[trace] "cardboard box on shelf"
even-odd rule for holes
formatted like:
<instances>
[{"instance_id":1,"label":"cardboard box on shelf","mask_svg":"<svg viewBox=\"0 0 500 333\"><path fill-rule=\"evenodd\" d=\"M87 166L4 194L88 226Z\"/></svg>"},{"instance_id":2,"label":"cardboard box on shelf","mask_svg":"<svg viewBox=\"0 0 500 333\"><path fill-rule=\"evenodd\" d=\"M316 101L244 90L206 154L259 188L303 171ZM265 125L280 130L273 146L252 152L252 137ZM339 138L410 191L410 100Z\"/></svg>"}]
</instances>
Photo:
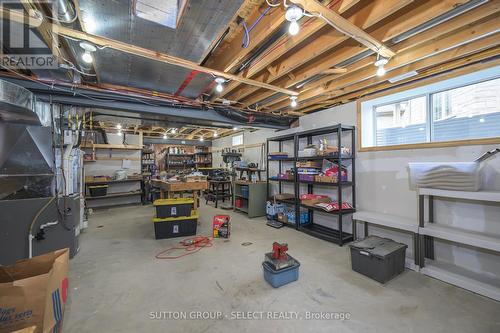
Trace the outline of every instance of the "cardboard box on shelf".
<instances>
[{"instance_id":1,"label":"cardboard box on shelf","mask_svg":"<svg viewBox=\"0 0 500 333\"><path fill-rule=\"evenodd\" d=\"M315 181L318 182L332 183L336 183L337 182L337 178L336 176L332 176L316 175L315 177Z\"/></svg>"},{"instance_id":2,"label":"cardboard box on shelf","mask_svg":"<svg viewBox=\"0 0 500 333\"><path fill-rule=\"evenodd\" d=\"M312 206L316 204L317 203L326 202L330 202L332 201L330 197L322 195L308 194L303 194L300 196L301 204Z\"/></svg>"}]
</instances>

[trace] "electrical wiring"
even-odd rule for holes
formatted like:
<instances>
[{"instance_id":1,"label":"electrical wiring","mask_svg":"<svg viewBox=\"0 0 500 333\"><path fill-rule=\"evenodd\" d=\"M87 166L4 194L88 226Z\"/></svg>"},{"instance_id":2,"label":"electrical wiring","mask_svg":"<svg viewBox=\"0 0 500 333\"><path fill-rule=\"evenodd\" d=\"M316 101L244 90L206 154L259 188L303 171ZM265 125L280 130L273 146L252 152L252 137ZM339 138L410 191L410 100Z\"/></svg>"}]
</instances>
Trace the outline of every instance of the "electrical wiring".
<instances>
[{"instance_id":1,"label":"electrical wiring","mask_svg":"<svg viewBox=\"0 0 500 333\"><path fill-rule=\"evenodd\" d=\"M165 259L169 260L176 259L199 252L201 249L213 246L213 237L201 236L194 236L196 237L187 238L179 242L180 246L174 246L167 249L161 251L155 255L155 259ZM169 255L170 253L182 251L180 255Z\"/></svg>"},{"instance_id":2,"label":"electrical wiring","mask_svg":"<svg viewBox=\"0 0 500 333\"><path fill-rule=\"evenodd\" d=\"M243 38L243 48L247 48L249 46L250 40L250 33L255 27L269 11L272 7L268 6L260 15L252 25L248 28L245 21L244 20L242 21L245 32L245 34Z\"/></svg>"},{"instance_id":3,"label":"electrical wiring","mask_svg":"<svg viewBox=\"0 0 500 333\"><path fill-rule=\"evenodd\" d=\"M279 3L270 3L270 1L268 0L266 0L267 5L271 7L276 7L280 6L280 1L277 2Z\"/></svg>"},{"instance_id":4,"label":"electrical wiring","mask_svg":"<svg viewBox=\"0 0 500 333\"><path fill-rule=\"evenodd\" d=\"M243 48L247 48L249 44L250 41L249 30L247 26L245 21L244 20L242 21L243 27L245 32L243 40L242 45Z\"/></svg>"}]
</instances>

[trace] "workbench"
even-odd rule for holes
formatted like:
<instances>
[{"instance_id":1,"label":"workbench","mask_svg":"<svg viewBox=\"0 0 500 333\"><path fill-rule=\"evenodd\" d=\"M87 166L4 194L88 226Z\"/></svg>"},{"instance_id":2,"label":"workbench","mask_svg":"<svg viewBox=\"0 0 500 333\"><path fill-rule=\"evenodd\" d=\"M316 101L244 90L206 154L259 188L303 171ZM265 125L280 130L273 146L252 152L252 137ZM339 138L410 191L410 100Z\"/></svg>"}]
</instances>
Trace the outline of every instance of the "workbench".
<instances>
[{"instance_id":1,"label":"workbench","mask_svg":"<svg viewBox=\"0 0 500 333\"><path fill-rule=\"evenodd\" d=\"M193 192L194 205L194 209L198 209L198 199L201 195L201 191L208 190L208 181L192 182L170 182L161 180L153 179L152 181L152 185L160 189L160 196L162 199L167 198L174 198L175 193L179 193L180 197L183 197L183 193L189 191Z\"/></svg>"}]
</instances>

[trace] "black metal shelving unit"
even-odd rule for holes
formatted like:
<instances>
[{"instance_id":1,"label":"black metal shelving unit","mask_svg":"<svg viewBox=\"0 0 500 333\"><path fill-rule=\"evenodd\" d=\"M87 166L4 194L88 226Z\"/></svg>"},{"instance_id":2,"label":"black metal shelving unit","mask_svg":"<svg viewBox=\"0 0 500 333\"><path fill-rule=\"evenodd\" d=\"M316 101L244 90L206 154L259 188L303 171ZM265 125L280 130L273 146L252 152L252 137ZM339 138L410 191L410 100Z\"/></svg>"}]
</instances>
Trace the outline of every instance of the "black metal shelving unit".
<instances>
[{"instance_id":1,"label":"black metal shelving unit","mask_svg":"<svg viewBox=\"0 0 500 333\"><path fill-rule=\"evenodd\" d=\"M277 141L281 152L285 141L293 141L293 157L273 159L267 158L267 195L270 199L270 183L278 183L278 193L282 193L282 183L294 183L294 190L295 198L292 200L275 200L281 202L295 206L295 225L287 225L295 227L298 230L311 235L337 244L342 245L353 240L353 235L344 231L343 226L344 216L354 213L356 209L342 209L337 211L327 212L320 208L313 206L309 206L302 204L299 198L301 194L301 184L307 185L307 194L313 194L315 186L329 187L336 191L339 207L341 208L343 203L343 191L350 188L352 192L352 206L356 208L355 177L355 127L338 124L334 126L300 132L288 135L270 138L267 141L267 152L269 153L269 144ZM336 183L312 181L305 181L299 180L299 176L297 172L297 162L306 161L322 160L324 159L335 161L339 166L337 179L341 180L341 175L343 162L349 162L351 167L350 169L351 180ZM327 136L329 135L335 136L335 140L338 147L338 154L334 156L326 156L298 157L301 140L305 140L307 144L313 144L313 137ZM293 162L294 178L293 180L274 179L269 177L269 163L275 161L279 162L278 173L282 173L283 167L282 162ZM317 212L337 218L337 229L329 228L314 222L314 213ZM343 146L343 134L350 135L350 145L351 153L348 157L341 154L341 148ZM308 209L308 223L304 225L300 225L300 215L301 209Z\"/></svg>"}]
</instances>

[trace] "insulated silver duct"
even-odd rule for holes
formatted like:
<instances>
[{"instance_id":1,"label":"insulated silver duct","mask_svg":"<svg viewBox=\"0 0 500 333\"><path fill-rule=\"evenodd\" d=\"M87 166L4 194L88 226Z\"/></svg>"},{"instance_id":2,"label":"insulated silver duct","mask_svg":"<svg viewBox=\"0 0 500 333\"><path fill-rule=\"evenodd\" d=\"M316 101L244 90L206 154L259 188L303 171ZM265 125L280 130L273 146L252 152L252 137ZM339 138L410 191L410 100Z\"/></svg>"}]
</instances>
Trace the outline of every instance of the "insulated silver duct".
<instances>
[{"instance_id":1,"label":"insulated silver duct","mask_svg":"<svg viewBox=\"0 0 500 333\"><path fill-rule=\"evenodd\" d=\"M34 95L28 90L22 87L4 80L0 80L0 120L7 122L20 122L34 124L40 123L39 117L34 110Z\"/></svg>"},{"instance_id":2,"label":"insulated silver duct","mask_svg":"<svg viewBox=\"0 0 500 333\"><path fill-rule=\"evenodd\" d=\"M55 3L57 11L57 16L59 21L60 19L61 23L64 23L69 24L74 22L77 18L77 15L74 4L69 0L56 0Z\"/></svg>"}]
</instances>

